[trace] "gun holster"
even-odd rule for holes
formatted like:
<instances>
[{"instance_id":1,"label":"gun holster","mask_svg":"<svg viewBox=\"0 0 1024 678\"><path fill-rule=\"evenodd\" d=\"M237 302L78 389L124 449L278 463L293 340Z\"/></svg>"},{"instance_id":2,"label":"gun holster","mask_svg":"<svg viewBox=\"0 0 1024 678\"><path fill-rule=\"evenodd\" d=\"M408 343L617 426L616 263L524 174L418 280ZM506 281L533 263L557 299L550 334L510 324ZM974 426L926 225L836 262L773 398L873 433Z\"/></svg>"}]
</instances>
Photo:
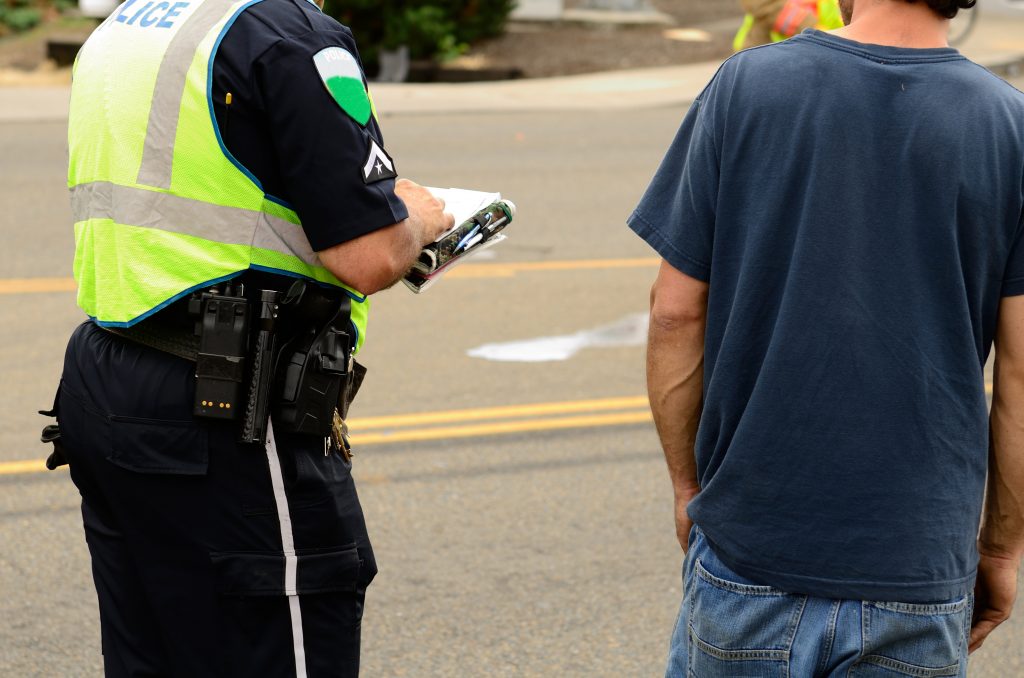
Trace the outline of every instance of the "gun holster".
<instances>
[{"instance_id":1,"label":"gun holster","mask_svg":"<svg viewBox=\"0 0 1024 678\"><path fill-rule=\"evenodd\" d=\"M353 357L355 346L354 331L350 322L351 302L346 295L339 300L330 298L308 288L295 305L295 323L306 329L282 347L277 363L275 397L273 407L275 425L287 431L327 437L330 433L335 408L343 417L357 387L351 388L357 372ZM360 368L359 375L366 371Z\"/></svg>"}]
</instances>

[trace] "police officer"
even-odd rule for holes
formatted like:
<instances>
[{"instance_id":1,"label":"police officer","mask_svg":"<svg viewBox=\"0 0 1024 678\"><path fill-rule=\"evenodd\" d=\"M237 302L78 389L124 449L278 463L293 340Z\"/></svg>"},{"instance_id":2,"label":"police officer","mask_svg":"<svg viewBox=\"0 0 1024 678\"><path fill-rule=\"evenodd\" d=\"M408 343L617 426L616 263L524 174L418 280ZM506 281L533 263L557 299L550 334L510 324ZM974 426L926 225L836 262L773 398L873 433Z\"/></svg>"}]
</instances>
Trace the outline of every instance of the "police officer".
<instances>
[{"instance_id":1,"label":"police officer","mask_svg":"<svg viewBox=\"0 0 1024 678\"><path fill-rule=\"evenodd\" d=\"M307 0L126 0L91 36L76 61L69 123L70 175L76 242L75 269L79 304L90 317L71 337L55 409L61 434L54 465L66 459L81 495L84 526L98 595L106 676L348 676L358 674L360 626L365 590L377 571L345 450L330 436L288 430L276 413L265 426L265 444L242 443L231 400L197 397L197 374L214 365L213 385L230 383L235 369L255 370L253 356L214 355L197 333L195 311L214 299L234 298L239 318L249 312L240 346L251 348L258 292L317 294L349 321L329 326L332 338L350 339L334 372L365 339L367 296L396 282L423 247L451 225L451 217L424 188L396 177L395 163L386 151L351 33ZM328 325L281 311L279 330L295 338Z\"/></svg>"}]
</instances>

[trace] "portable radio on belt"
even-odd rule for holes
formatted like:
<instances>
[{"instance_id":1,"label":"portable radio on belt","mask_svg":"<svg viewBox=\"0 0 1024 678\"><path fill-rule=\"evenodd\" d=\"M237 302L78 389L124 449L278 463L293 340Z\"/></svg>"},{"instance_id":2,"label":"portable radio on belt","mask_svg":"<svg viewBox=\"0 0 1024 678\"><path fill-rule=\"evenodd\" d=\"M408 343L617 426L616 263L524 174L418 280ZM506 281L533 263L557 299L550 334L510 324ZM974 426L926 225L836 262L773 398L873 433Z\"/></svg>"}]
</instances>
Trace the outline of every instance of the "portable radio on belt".
<instances>
[{"instance_id":1,"label":"portable radio on belt","mask_svg":"<svg viewBox=\"0 0 1024 678\"><path fill-rule=\"evenodd\" d=\"M196 387L193 411L196 416L229 420L237 418L240 407L240 392L245 373L245 359L247 354L249 309L242 284L226 283L223 288L214 287L194 295L189 302L189 312L197 318L196 331L200 339L196 367Z\"/></svg>"},{"instance_id":2,"label":"portable radio on belt","mask_svg":"<svg viewBox=\"0 0 1024 678\"><path fill-rule=\"evenodd\" d=\"M296 312L317 320L303 333L283 348L278 371L279 388L275 405L275 420L289 431L325 436L331 432L335 409L345 394L344 388L347 376L351 371L354 343L350 328L351 303L346 296L340 300L314 294L307 294L297 305Z\"/></svg>"},{"instance_id":3,"label":"portable radio on belt","mask_svg":"<svg viewBox=\"0 0 1024 678\"><path fill-rule=\"evenodd\" d=\"M239 440L246 443L266 443L268 416L273 408L274 422L281 430L325 437L331 434L336 408L343 413L358 384L352 384L354 339L350 326L351 301L346 297L337 298L299 279L284 294L275 290L260 290L259 300L247 300L242 284L229 284L193 294L188 310L197 317L196 330L200 341L196 369L195 416L223 419L241 419Z\"/></svg>"}]
</instances>

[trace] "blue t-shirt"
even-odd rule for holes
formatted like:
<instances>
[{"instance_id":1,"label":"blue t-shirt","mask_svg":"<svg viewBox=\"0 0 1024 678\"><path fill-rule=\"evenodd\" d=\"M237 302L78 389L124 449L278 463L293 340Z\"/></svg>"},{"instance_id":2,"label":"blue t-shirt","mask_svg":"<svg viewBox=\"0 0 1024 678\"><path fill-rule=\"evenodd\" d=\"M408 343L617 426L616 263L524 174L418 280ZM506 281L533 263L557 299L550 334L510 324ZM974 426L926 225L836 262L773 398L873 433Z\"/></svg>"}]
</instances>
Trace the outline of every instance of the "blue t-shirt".
<instances>
[{"instance_id":1,"label":"blue t-shirt","mask_svg":"<svg viewBox=\"0 0 1024 678\"><path fill-rule=\"evenodd\" d=\"M914 602L949 600L972 589L989 441L984 367L992 344L1000 297L1024 294L1024 95L952 49L911 49L862 44L810 30L781 44L748 50L729 59L696 101L629 224L673 267L709 284L703 410L695 449L701 491L688 510L724 563L746 577L783 589L817 596Z\"/></svg>"}]
</instances>

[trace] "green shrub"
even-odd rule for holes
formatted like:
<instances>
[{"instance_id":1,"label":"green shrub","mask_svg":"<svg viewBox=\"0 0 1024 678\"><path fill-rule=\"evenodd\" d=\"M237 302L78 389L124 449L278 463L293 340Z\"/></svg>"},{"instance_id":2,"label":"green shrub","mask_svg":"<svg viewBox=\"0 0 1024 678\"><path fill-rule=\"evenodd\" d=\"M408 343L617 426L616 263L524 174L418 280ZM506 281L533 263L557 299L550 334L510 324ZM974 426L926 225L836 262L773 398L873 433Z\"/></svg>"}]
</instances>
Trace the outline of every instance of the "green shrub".
<instances>
[{"instance_id":1,"label":"green shrub","mask_svg":"<svg viewBox=\"0 0 1024 678\"><path fill-rule=\"evenodd\" d=\"M7 9L3 15L3 21L5 25L15 32L19 32L26 31L36 26L42 21L43 15L41 9L34 7L17 7L12 9Z\"/></svg>"},{"instance_id":2,"label":"green shrub","mask_svg":"<svg viewBox=\"0 0 1024 678\"><path fill-rule=\"evenodd\" d=\"M393 49L402 45L409 46L411 58L444 60L458 55L467 49L468 45L481 39L501 34L508 16L515 5L514 0L325 0L324 11L352 29L362 57L370 70L375 67L380 49Z\"/></svg>"},{"instance_id":3,"label":"green shrub","mask_svg":"<svg viewBox=\"0 0 1024 678\"><path fill-rule=\"evenodd\" d=\"M455 23L438 7L431 5L425 5L417 7L407 7L400 11L390 13L385 17L382 47L389 49L394 49L406 44L413 56L434 56L446 37L454 37L456 29Z\"/></svg>"},{"instance_id":4,"label":"green shrub","mask_svg":"<svg viewBox=\"0 0 1024 678\"><path fill-rule=\"evenodd\" d=\"M447 15L454 17L457 26L456 33L458 40L468 43L473 43L481 39L497 36L503 32L507 18L516 5L515 0L435 0L431 3L441 8Z\"/></svg>"},{"instance_id":5,"label":"green shrub","mask_svg":"<svg viewBox=\"0 0 1024 678\"><path fill-rule=\"evenodd\" d=\"M0 36L29 30L37 26L43 21L77 6L77 0L0 0Z\"/></svg>"}]
</instances>

